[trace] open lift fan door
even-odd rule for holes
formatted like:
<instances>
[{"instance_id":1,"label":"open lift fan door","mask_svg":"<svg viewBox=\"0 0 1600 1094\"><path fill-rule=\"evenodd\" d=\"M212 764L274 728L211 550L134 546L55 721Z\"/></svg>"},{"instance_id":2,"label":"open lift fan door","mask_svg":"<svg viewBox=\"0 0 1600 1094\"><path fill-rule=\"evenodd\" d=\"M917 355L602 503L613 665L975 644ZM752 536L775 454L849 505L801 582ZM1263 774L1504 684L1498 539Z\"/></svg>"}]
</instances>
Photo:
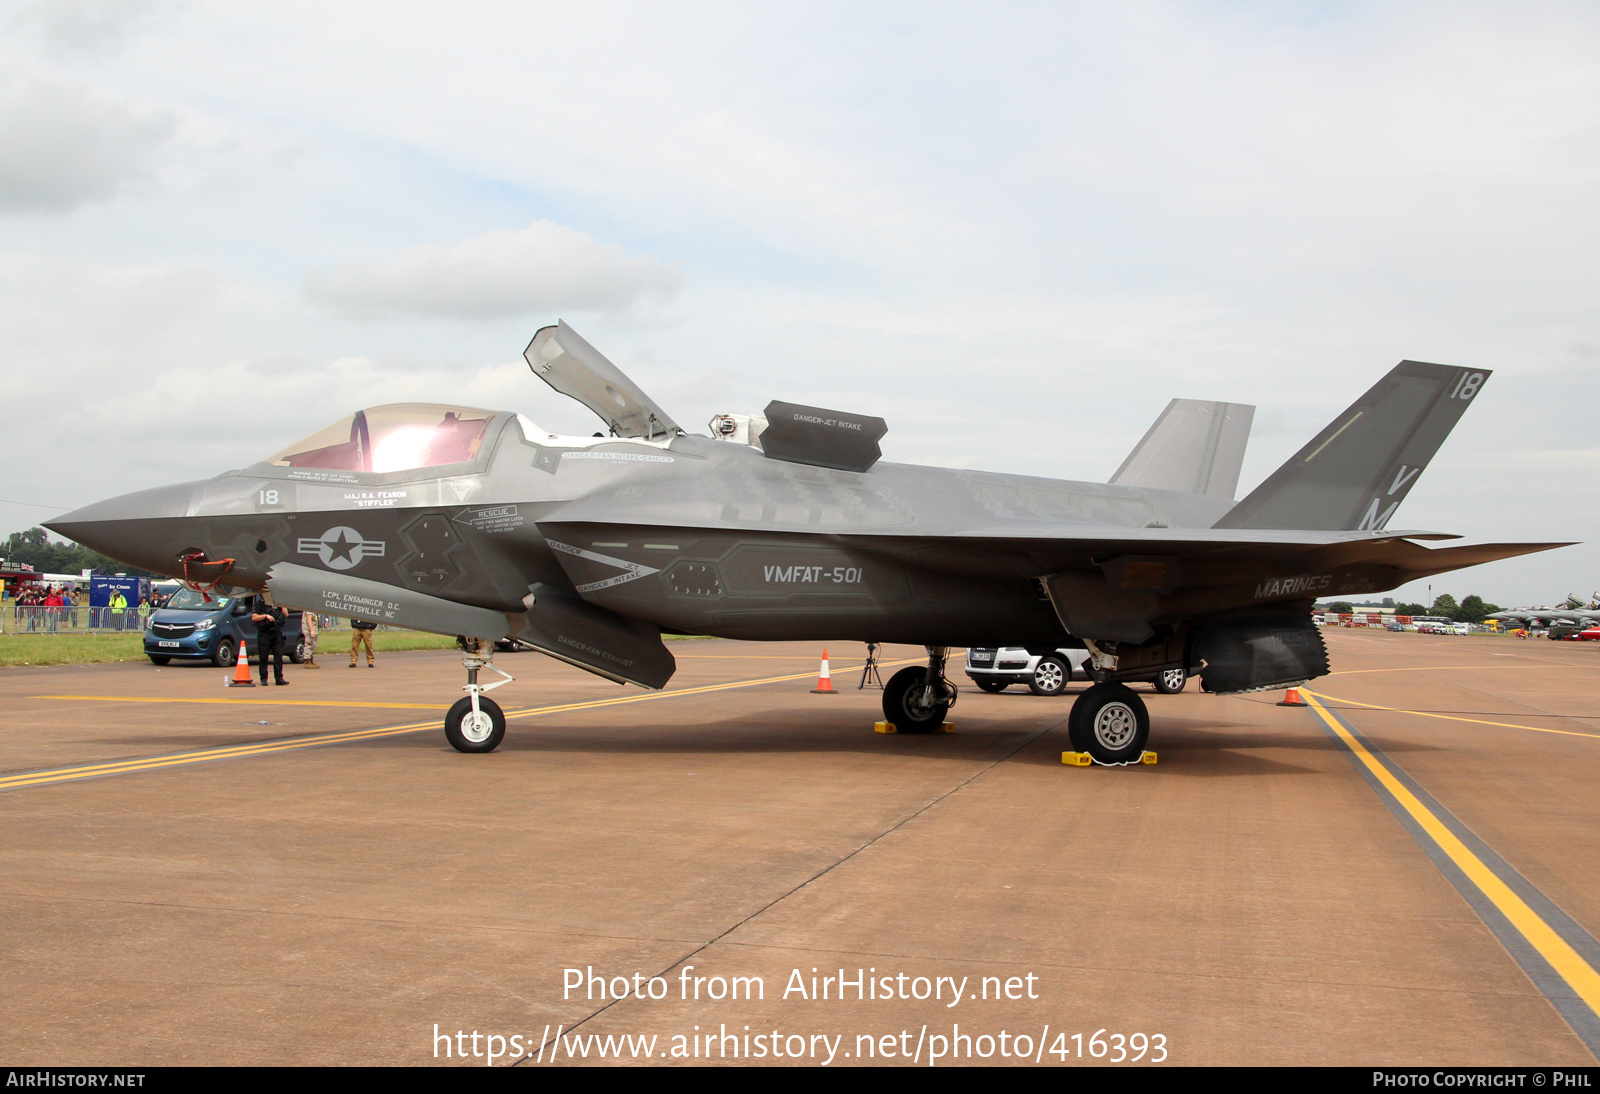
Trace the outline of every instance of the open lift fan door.
<instances>
[{"instance_id":1,"label":"open lift fan door","mask_svg":"<svg viewBox=\"0 0 1600 1094\"><path fill-rule=\"evenodd\" d=\"M660 407L611 362L562 321L556 325L539 329L524 354L534 373L557 391L582 403L597 414L615 436L651 438L685 432Z\"/></svg>"}]
</instances>

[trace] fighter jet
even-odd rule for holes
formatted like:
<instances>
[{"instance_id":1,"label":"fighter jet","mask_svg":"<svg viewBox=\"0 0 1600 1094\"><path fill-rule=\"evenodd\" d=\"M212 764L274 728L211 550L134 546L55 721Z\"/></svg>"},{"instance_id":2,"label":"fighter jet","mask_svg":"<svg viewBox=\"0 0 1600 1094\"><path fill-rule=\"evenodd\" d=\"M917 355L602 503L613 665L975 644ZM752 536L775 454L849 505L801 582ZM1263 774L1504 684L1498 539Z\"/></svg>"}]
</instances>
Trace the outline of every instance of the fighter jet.
<instances>
[{"instance_id":1,"label":"fighter jet","mask_svg":"<svg viewBox=\"0 0 1600 1094\"><path fill-rule=\"evenodd\" d=\"M446 405L385 405L356 412L242 470L102 501L59 518L49 528L119 560L186 581L266 592L277 604L459 636L468 693L449 710L446 739L461 752L491 752L506 732L502 709L485 693L511 678L492 664L496 642L512 641L617 682L662 689L676 667L662 633L691 633L747 640L855 641L923 645L927 664L901 668L882 693L886 720L901 732L932 732L944 723L957 689L945 678L947 652L953 648L1023 644L1036 651L1084 648L1095 683L1075 701L1069 722L1073 745L1104 763L1135 761L1149 734L1148 710L1125 681L1181 667L1221 694L1290 687L1330 671L1325 644L1310 612L1313 600L1392 589L1430 575L1565 544L1529 543L1430 547L1423 542L1460 537L1387 528L1424 468L1490 375L1487 371L1404 360L1236 505L1235 491L1253 407L1174 399L1108 484L882 462L883 418L774 400L761 415L719 415L709 436L691 434L564 322L539 330L524 354L535 375L595 411L606 428L590 438L551 434L515 412ZM485 667L505 678L480 684Z\"/></svg>"}]
</instances>

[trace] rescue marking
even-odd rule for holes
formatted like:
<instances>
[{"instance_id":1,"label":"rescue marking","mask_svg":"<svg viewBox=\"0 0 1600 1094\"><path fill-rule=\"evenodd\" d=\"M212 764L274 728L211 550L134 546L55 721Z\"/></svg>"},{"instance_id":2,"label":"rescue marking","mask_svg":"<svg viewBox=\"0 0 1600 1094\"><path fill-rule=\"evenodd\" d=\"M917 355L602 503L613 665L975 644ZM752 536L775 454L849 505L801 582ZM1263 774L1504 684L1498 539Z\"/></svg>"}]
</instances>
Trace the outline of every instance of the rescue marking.
<instances>
[{"instance_id":1,"label":"rescue marking","mask_svg":"<svg viewBox=\"0 0 1600 1094\"><path fill-rule=\"evenodd\" d=\"M1341 717L1327 710L1320 701L1334 698L1300 688L1328 732L1412 836L1592 1053L1600 1057L1600 943L1522 876Z\"/></svg>"}]
</instances>

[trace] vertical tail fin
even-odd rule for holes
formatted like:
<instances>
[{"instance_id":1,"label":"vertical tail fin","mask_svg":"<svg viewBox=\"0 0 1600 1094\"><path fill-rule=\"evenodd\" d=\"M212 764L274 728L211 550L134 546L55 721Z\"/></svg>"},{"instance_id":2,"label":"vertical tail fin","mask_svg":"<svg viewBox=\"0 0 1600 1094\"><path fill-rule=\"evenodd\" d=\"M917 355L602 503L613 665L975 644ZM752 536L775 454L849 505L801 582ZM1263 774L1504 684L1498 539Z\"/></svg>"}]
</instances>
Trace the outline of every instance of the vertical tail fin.
<instances>
[{"instance_id":1,"label":"vertical tail fin","mask_svg":"<svg viewBox=\"0 0 1600 1094\"><path fill-rule=\"evenodd\" d=\"M1249 405L1210 401L1173 399L1110 480L1110 484L1202 494L1233 499L1255 408Z\"/></svg>"},{"instance_id":2,"label":"vertical tail fin","mask_svg":"<svg viewBox=\"0 0 1600 1094\"><path fill-rule=\"evenodd\" d=\"M1383 529L1491 372L1404 360L1215 524L1219 528L1338 530Z\"/></svg>"}]
</instances>

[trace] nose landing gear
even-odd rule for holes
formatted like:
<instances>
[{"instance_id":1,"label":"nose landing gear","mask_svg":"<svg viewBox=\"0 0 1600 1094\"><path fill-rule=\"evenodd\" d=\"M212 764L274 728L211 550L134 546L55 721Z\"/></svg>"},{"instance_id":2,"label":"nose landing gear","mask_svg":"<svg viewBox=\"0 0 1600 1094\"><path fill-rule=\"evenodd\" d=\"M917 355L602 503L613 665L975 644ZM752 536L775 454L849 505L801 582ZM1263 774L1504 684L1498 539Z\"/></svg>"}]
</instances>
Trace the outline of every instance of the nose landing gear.
<instances>
[{"instance_id":1,"label":"nose landing gear","mask_svg":"<svg viewBox=\"0 0 1600 1094\"><path fill-rule=\"evenodd\" d=\"M885 686L882 704L886 720L897 727L898 732L915 734L936 732L943 725L949 710L956 700L957 690L943 675L948 648L929 646L928 650L929 660L927 667L909 666L895 673Z\"/></svg>"},{"instance_id":2,"label":"nose landing gear","mask_svg":"<svg viewBox=\"0 0 1600 1094\"><path fill-rule=\"evenodd\" d=\"M457 642L463 653L463 666L467 669L468 681L464 688L468 695L452 705L444 721L445 736L452 747L463 753L488 753L498 747L505 733L506 719L499 705L484 694L488 691L513 681L513 677L492 665L494 643L484 640L458 637ZM478 672L485 667L504 678L487 685L478 684Z\"/></svg>"}]
</instances>

